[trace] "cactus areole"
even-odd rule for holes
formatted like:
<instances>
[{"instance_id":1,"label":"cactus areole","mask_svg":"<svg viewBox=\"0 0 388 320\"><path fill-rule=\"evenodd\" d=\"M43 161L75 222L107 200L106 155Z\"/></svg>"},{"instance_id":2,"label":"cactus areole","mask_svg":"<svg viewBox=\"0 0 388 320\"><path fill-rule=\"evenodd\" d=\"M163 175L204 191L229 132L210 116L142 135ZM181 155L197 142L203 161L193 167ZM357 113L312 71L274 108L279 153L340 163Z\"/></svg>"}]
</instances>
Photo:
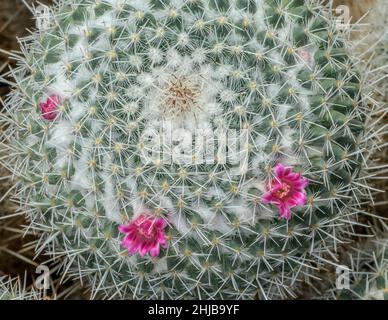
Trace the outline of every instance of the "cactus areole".
<instances>
[{"instance_id":1,"label":"cactus areole","mask_svg":"<svg viewBox=\"0 0 388 320\"><path fill-rule=\"evenodd\" d=\"M371 112L364 99L368 92L359 74L357 65L349 55L346 37L337 27L323 6L316 1L283 0L62 0L51 7L48 25L22 41L23 53L18 67L12 72L16 85L6 102L6 130L3 136L11 153L6 164L17 178L17 196L30 221L28 228L42 235L36 249L63 258L67 275L85 280L94 293L110 298L161 299L273 299L291 297L300 282L307 281L312 271L334 252L357 218L361 199L369 193L364 179L369 150L373 150L375 135L366 129Z\"/></svg>"}]
</instances>

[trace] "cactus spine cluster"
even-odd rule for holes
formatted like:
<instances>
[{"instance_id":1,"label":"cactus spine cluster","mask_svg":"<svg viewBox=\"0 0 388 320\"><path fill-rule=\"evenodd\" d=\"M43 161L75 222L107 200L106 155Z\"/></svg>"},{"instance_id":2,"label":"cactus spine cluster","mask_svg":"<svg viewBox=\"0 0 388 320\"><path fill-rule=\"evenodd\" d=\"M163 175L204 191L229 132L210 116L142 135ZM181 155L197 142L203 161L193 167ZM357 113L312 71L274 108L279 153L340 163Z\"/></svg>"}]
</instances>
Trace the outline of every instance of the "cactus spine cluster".
<instances>
[{"instance_id":1,"label":"cactus spine cluster","mask_svg":"<svg viewBox=\"0 0 388 320\"><path fill-rule=\"evenodd\" d=\"M324 290L323 294L319 295L316 299L339 300L388 300L388 239L381 234L375 239L359 243L345 254L341 262L345 272L343 281L338 284L338 279L331 284L331 288ZM330 280L326 282L331 283Z\"/></svg>"},{"instance_id":2,"label":"cactus spine cluster","mask_svg":"<svg viewBox=\"0 0 388 320\"><path fill-rule=\"evenodd\" d=\"M37 300L41 299L41 293L33 288L30 290L26 290L26 286L24 282L22 282L20 278L10 278L6 276L0 276L0 301L3 300Z\"/></svg>"},{"instance_id":3,"label":"cactus spine cluster","mask_svg":"<svg viewBox=\"0 0 388 320\"><path fill-rule=\"evenodd\" d=\"M330 16L318 1L279 0L63 0L53 6L49 27L23 40L23 55L17 68L11 72L17 86L6 102L7 114L4 118L7 128L2 138L10 156L3 163L19 178L17 196L30 221L29 229L42 234L37 246L38 252L45 250L54 257L65 257L65 272L86 281L95 292L111 298L198 299L268 299L292 297L296 287L330 256L353 230L363 201L372 192L366 182L371 153L377 148L379 130L373 119L380 110L370 98L370 88L358 70L357 61L348 54L346 36L338 31ZM140 211L166 221L166 244L157 256L131 254L119 244L123 237L117 228L134 220ZM278 207L260 200L276 177L273 169L279 164L292 169L309 182L306 204L293 206L290 220L280 218ZM209 160L202 149L212 137L217 150Z\"/></svg>"},{"instance_id":4,"label":"cactus spine cluster","mask_svg":"<svg viewBox=\"0 0 388 320\"><path fill-rule=\"evenodd\" d=\"M350 287L342 291L338 295L340 299L376 300L388 300L388 238L381 238L370 242L366 245L356 249L353 252L349 257L350 261L351 270Z\"/></svg>"}]
</instances>

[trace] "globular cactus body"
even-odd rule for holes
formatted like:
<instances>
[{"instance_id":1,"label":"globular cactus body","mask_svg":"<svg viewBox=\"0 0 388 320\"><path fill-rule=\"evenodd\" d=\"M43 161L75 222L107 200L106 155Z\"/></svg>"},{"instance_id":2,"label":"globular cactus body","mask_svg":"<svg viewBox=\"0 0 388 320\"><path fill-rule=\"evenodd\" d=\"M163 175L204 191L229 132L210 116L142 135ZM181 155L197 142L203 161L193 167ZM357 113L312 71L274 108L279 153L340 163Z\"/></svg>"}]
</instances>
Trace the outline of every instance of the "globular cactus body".
<instances>
[{"instance_id":1,"label":"globular cactus body","mask_svg":"<svg viewBox=\"0 0 388 320\"><path fill-rule=\"evenodd\" d=\"M5 165L20 178L18 193L31 221L31 228L43 233L37 247L55 256L66 256L66 273L87 280L96 293L103 293L112 298L146 298L177 299L184 298L219 299L281 298L293 296L293 289L330 255L350 232L360 210L359 205L369 193L365 178L369 155L375 149L377 134L367 125L376 111L374 105L367 105L369 90L348 53L345 36L339 32L322 6L315 1L287 0L141 0L69 0L58 2L53 9L50 26L40 34L35 34L24 42L24 60L13 73L18 86L7 101L8 116L5 120L9 125L4 138L12 153ZM208 160L202 146L216 150Z\"/></svg>"}]
</instances>

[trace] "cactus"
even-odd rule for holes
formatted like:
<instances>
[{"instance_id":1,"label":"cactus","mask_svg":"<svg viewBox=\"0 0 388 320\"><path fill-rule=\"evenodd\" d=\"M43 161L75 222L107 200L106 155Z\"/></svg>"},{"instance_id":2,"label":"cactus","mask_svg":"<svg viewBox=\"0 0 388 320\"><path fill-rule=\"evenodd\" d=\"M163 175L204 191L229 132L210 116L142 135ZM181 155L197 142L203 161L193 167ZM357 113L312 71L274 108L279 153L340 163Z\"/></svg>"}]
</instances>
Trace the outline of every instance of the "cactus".
<instances>
[{"instance_id":1,"label":"cactus","mask_svg":"<svg viewBox=\"0 0 388 320\"><path fill-rule=\"evenodd\" d=\"M6 276L0 276L0 300L41 300L41 292L34 289L26 290L26 285L22 282L20 278L10 278Z\"/></svg>"},{"instance_id":2,"label":"cactus","mask_svg":"<svg viewBox=\"0 0 388 320\"><path fill-rule=\"evenodd\" d=\"M351 279L350 288L342 291L339 295L340 299L380 300L388 300L388 238L381 238L373 241L366 246L354 250L351 259L351 270L355 270L351 274Z\"/></svg>"},{"instance_id":3,"label":"cactus","mask_svg":"<svg viewBox=\"0 0 388 320\"><path fill-rule=\"evenodd\" d=\"M6 113L2 118L7 129L1 137L8 156L1 161L18 179L16 196L30 221L29 229L41 234L36 252L45 251L55 258L64 257L64 271L68 276L86 281L95 295L112 298L198 299L273 299L294 297L294 289L324 263L353 232L364 200L374 191L368 185L370 156L379 145L379 128L374 117L384 111L370 97L372 88L361 73L357 59L350 54L347 33L338 31L330 15L318 1L286 0L59 0L51 10L50 24L22 41L22 53L18 67L10 73L14 79L14 90L5 102Z\"/></svg>"},{"instance_id":4,"label":"cactus","mask_svg":"<svg viewBox=\"0 0 388 320\"><path fill-rule=\"evenodd\" d=\"M388 300L388 238L379 238L360 244L350 250L342 262L344 266L348 266L349 272L349 280L348 287L340 288L336 288L334 283L332 283L332 288L326 290L323 295L316 298L331 300L335 299L346 300Z\"/></svg>"}]
</instances>

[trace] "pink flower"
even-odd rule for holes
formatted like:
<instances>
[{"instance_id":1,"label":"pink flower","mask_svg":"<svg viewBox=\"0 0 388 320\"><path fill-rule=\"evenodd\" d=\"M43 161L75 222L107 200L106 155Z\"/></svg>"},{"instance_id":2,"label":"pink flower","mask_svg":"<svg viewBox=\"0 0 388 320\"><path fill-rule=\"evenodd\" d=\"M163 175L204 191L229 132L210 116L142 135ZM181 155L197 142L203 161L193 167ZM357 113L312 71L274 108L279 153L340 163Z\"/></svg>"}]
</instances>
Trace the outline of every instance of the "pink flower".
<instances>
[{"instance_id":1,"label":"pink flower","mask_svg":"<svg viewBox=\"0 0 388 320\"><path fill-rule=\"evenodd\" d=\"M310 181L302 177L300 173L293 172L291 168L286 168L281 164L277 164L274 169L275 175L275 179L269 184L267 193L262 198L262 202L266 204L271 203L275 205L279 208L280 217L289 220L291 217L291 208L298 206L305 205L307 201L307 197L305 189Z\"/></svg>"},{"instance_id":2,"label":"pink flower","mask_svg":"<svg viewBox=\"0 0 388 320\"><path fill-rule=\"evenodd\" d=\"M56 95L51 95L47 98L46 102L42 102L41 101L40 106L42 117L46 120L47 120L51 121L55 119L58 113L58 106L60 103L60 97Z\"/></svg>"},{"instance_id":3,"label":"pink flower","mask_svg":"<svg viewBox=\"0 0 388 320\"><path fill-rule=\"evenodd\" d=\"M297 53L301 60L307 64L310 65L313 63L313 58L312 54L308 49L302 48L303 49L299 49Z\"/></svg>"},{"instance_id":4,"label":"pink flower","mask_svg":"<svg viewBox=\"0 0 388 320\"><path fill-rule=\"evenodd\" d=\"M145 256L149 252L152 257L158 256L160 252L160 247L167 247L167 241L164 230L167 224L163 218L156 217L146 211L135 218L127 225L119 225L119 231L126 234L122 242L122 246L128 249L128 253L133 254L137 252L142 256Z\"/></svg>"}]
</instances>

